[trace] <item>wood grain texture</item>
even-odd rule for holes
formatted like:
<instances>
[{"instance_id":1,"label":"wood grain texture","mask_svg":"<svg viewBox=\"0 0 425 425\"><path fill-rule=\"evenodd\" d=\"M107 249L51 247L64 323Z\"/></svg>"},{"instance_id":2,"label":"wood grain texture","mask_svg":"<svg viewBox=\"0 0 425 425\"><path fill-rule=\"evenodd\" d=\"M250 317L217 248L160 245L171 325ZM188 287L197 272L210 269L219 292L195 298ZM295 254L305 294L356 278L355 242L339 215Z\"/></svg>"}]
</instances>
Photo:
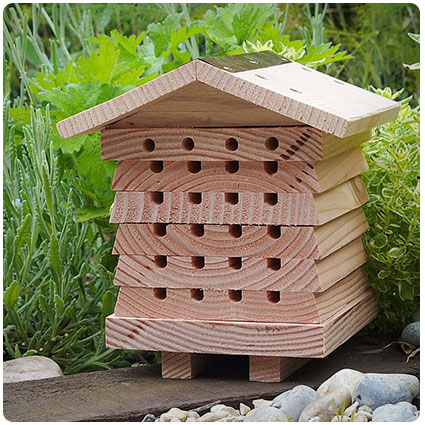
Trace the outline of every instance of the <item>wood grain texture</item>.
<instances>
[{"instance_id":1,"label":"wood grain texture","mask_svg":"<svg viewBox=\"0 0 425 425\"><path fill-rule=\"evenodd\" d=\"M156 160L179 161L283 161L318 161L326 159L355 147L370 139L371 135L370 130L347 138L340 138L324 133L311 127L301 126L275 127L266 127L259 127L250 127L234 128L229 127L219 128L108 128L101 131L101 156L103 160ZM187 140L192 139L193 144Z\"/></svg>"},{"instance_id":2,"label":"wood grain texture","mask_svg":"<svg viewBox=\"0 0 425 425\"><path fill-rule=\"evenodd\" d=\"M206 127L229 126L279 125L303 123L340 137L355 134L394 119L398 113L399 105L395 102L362 89L343 82L294 62L260 69L232 73L214 66L200 59L196 59L122 95L59 122L57 126L60 136L66 138L97 131L105 126L116 122L120 125L181 126L201 126Z\"/></svg>"},{"instance_id":3,"label":"wood grain texture","mask_svg":"<svg viewBox=\"0 0 425 425\"><path fill-rule=\"evenodd\" d=\"M360 175L320 194L292 193L267 194L247 192L224 193L220 192L191 192L185 193L163 192L117 192L111 211L110 222L115 223L182 223L218 224L279 225L321 225L362 205L368 201L367 189Z\"/></svg>"},{"instance_id":4,"label":"wood grain texture","mask_svg":"<svg viewBox=\"0 0 425 425\"><path fill-rule=\"evenodd\" d=\"M182 288L187 288L251 290L260 290L302 292L322 292L346 276L366 262L367 257L360 237L322 260L294 259L268 259L252 257L231 258L223 257L182 257L176 256L162 257L140 256L120 256L114 280L115 285L120 286Z\"/></svg>"},{"instance_id":5,"label":"wood grain texture","mask_svg":"<svg viewBox=\"0 0 425 425\"><path fill-rule=\"evenodd\" d=\"M204 289L161 289L121 286L114 312L118 317L139 317L161 319L207 320L232 321L248 321L268 323L322 323L338 311L347 303L356 299L369 289L367 278L363 269L359 268L321 293L264 291L246 290L236 293L231 291Z\"/></svg>"},{"instance_id":6,"label":"wood grain texture","mask_svg":"<svg viewBox=\"0 0 425 425\"><path fill-rule=\"evenodd\" d=\"M268 357L266 356L249 356L249 380L253 382L280 382L284 380L308 362L310 360L303 358Z\"/></svg>"},{"instance_id":7,"label":"wood grain texture","mask_svg":"<svg viewBox=\"0 0 425 425\"><path fill-rule=\"evenodd\" d=\"M320 226L263 226L241 225L185 224L120 224L117 233L114 244L113 254L124 255L156 255L205 256L237 256L243 257L254 256L262 258L293 258L320 259L325 257L363 234L369 227L362 208L358 208Z\"/></svg>"},{"instance_id":8,"label":"wood grain texture","mask_svg":"<svg viewBox=\"0 0 425 425\"><path fill-rule=\"evenodd\" d=\"M346 305L342 310L322 324L298 324L208 321L195 321L168 319L125 318L110 315L106 320L106 343L109 348L144 350L156 350L176 352L247 355L282 357L324 358L339 345L371 321L376 316L377 310L376 301L374 295L368 292L354 302Z\"/></svg>"},{"instance_id":9,"label":"wood grain texture","mask_svg":"<svg viewBox=\"0 0 425 425\"><path fill-rule=\"evenodd\" d=\"M206 370L214 364L216 360L215 356L204 354L183 353L163 352L161 354L161 372L162 378L183 379L191 379L197 376Z\"/></svg>"},{"instance_id":10,"label":"wood grain texture","mask_svg":"<svg viewBox=\"0 0 425 425\"><path fill-rule=\"evenodd\" d=\"M195 192L208 192L212 191L225 192L254 192L267 193L271 192L320 193L338 185L362 173L368 169L367 163L360 146L326 160L313 163L298 161L158 161L118 161L112 185L112 190L129 191Z\"/></svg>"}]
</instances>

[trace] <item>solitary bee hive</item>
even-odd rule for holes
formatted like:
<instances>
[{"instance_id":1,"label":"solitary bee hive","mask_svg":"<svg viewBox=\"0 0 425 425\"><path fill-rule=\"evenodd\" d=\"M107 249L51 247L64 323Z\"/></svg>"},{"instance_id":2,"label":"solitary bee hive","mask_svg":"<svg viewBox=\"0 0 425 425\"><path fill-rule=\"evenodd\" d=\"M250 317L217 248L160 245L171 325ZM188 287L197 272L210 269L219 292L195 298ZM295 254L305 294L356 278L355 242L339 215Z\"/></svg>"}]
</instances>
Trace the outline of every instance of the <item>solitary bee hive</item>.
<instances>
[{"instance_id":1,"label":"solitary bee hive","mask_svg":"<svg viewBox=\"0 0 425 425\"><path fill-rule=\"evenodd\" d=\"M359 145L370 138L370 129L395 118L399 107L397 103L280 57L270 51L236 56L197 59L118 97L58 123L59 133L65 138L101 130L102 159L118 161L112 187L116 194L110 222L120 223L113 251L120 257L114 281L120 288L114 314L107 318L106 333L107 345L112 348L162 351L162 373L164 377L191 378L208 366L212 354L248 355L250 360L250 380L279 381L291 374L309 358L325 357L373 319L376 314L376 301L361 266L367 261L361 237L368 227L362 208L368 197L361 175L368 167Z\"/></svg>"}]
</instances>

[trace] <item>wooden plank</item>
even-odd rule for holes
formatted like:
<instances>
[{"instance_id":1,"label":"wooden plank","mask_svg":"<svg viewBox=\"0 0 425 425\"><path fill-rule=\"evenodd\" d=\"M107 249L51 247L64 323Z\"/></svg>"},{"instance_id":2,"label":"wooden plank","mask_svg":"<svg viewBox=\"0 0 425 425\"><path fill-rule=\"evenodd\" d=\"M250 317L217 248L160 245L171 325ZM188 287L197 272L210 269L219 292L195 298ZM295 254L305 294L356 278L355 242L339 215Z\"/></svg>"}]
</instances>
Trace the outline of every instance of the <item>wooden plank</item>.
<instances>
[{"instance_id":1,"label":"wooden plank","mask_svg":"<svg viewBox=\"0 0 425 425\"><path fill-rule=\"evenodd\" d=\"M221 356L215 367L210 369L195 380L189 381L161 379L158 366L132 367L86 373L80 373L54 378L6 384L3 387L3 412L6 419L12 422L83 422L104 421L108 422L125 421L140 422L147 413L158 415L178 405L183 410L195 409L213 403L222 403L238 408L241 401L250 406L252 400L261 398L268 400L298 385L306 385L316 389L323 382L339 370L347 368L355 369L364 373L404 373L419 376L420 353L406 362L406 355L394 344L386 348L383 356L382 347L383 343L370 345L364 342L364 337L354 337L340 347L324 359L312 359L303 367L282 383L266 383L248 382L248 359L243 356ZM201 414L209 410L205 408Z\"/></svg>"},{"instance_id":2,"label":"wooden plank","mask_svg":"<svg viewBox=\"0 0 425 425\"><path fill-rule=\"evenodd\" d=\"M366 171L368 167L361 148L357 147L328 159L311 164L306 162L298 161L191 161L138 161L132 160L118 161L112 185L112 190L129 191L195 192L208 192L212 191L225 192L254 192L267 193L271 192L320 193L338 185Z\"/></svg>"},{"instance_id":3,"label":"wooden plank","mask_svg":"<svg viewBox=\"0 0 425 425\"><path fill-rule=\"evenodd\" d=\"M249 356L249 380L255 382L280 382L292 375L297 370L306 364L310 360L302 358L288 358L278 357L256 356Z\"/></svg>"},{"instance_id":4,"label":"wooden plank","mask_svg":"<svg viewBox=\"0 0 425 425\"><path fill-rule=\"evenodd\" d=\"M110 221L114 223L163 223L236 224L261 225L265 224L274 225L321 225L362 205L368 201L367 189L360 175L325 192L318 194L296 193L272 193L230 192L226 193L218 192L191 192L185 193L163 192L117 192L111 211Z\"/></svg>"},{"instance_id":5,"label":"wooden plank","mask_svg":"<svg viewBox=\"0 0 425 425\"><path fill-rule=\"evenodd\" d=\"M106 320L106 343L109 348L199 353L220 354L255 355L261 356L284 357L322 358L376 317L377 310L376 301L372 292L366 292L363 296L348 304L338 313L322 324L302 324L206 321L164 319L126 318L110 315Z\"/></svg>"},{"instance_id":6,"label":"wooden plank","mask_svg":"<svg viewBox=\"0 0 425 425\"><path fill-rule=\"evenodd\" d=\"M352 135L391 120L397 116L399 105L391 100L343 82L294 62L290 62L265 68L236 72L230 72L200 59L196 59L180 67L124 94L59 122L57 126L60 136L66 138L97 131L109 124L116 123L129 127L133 125L152 126L202 126L207 127L271 125L292 125L296 123L303 123L339 137Z\"/></svg>"},{"instance_id":7,"label":"wooden plank","mask_svg":"<svg viewBox=\"0 0 425 425\"><path fill-rule=\"evenodd\" d=\"M120 288L114 314L120 317L139 317L161 319L207 320L232 321L246 321L270 323L322 323L337 312L346 304L356 299L369 289L367 278L363 269L359 268L323 292L318 293L275 291L255 291L251 290L231 291L200 289L189 289L125 287Z\"/></svg>"},{"instance_id":8,"label":"wooden plank","mask_svg":"<svg viewBox=\"0 0 425 425\"><path fill-rule=\"evenodd\" d=\"M167 224L163 223L149 224L127 224L123 223L119 225L113 248L113 254L124 255L168 255L195 256L256 256L262 258L296 258L319 259L323 258L360 236L368 229L368 224L362 208L357 208L343 215L320 226L270 226L195 224Z\"/></svg>"},{"instance_id":9,"label":"wooden plank","mask_svg":"<svg viewBox=\"0 0 425 425\"><path fill-rule=\"evenodd\" d=\"M163 351L161 354L161 370L162 378L183 379L191 379L197 376L206 370L214 364L216 360L216 357L211 355L206 354L180 353L167 352Z\"/></svg>"},{"instance_id":10,"label":"wooden plank","mask_svg":"<svg viewBox=\"0 0 425 425\"><path fill-rule=\"evenodd\" d=\"M297 292L322 292L361 266L368 260L360 237L345 246L322 260L261 258L251 257L223 257L135 256L120 256L114 280L114 284L118 286L185 288L217 289L286 291Z\"/></svg>"},{"instance_id":11,"label":"wooden plank","mask_svg":"<svg viewBox=\"0 0 425 425\"><path fill-rule=\"evenodd\" d=\"M107 128L101 131L101 155L103 160L156 160L179 161L282 161L318 161L326 159L355 147L370 139L371 135L370 131L366 131L359 134L342 139L319 131L311 127L301 126L277 127L264 127L264 123L259 127L252 126L239 128L235 127L213 128L145 128L141 127L133 128Z\"/></svg>"}]
</instances>

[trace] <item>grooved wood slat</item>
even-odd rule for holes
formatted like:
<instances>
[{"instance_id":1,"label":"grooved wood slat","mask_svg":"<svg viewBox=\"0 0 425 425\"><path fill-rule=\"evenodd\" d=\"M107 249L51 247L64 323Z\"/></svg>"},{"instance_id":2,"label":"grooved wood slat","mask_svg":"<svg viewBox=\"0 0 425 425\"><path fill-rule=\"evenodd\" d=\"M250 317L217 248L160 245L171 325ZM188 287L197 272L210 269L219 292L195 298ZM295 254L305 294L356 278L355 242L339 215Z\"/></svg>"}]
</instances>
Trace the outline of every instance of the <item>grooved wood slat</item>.
<instances>
[{"instance_id":1,"label":"grooved wood slat","mask_svg":"<svg viewBox=\"0 0 425 425\"><path fill-rule=\"evenodd\" d=\"M106 343L109 348L114 348L144 350L156 350L178 352L247 355L282 357L324 358L339 345L371 321L376 315L377 310L375 296L369 291L360 299L348 304L337 314L329 318L324 324L298 324L208 321L195 321L168 319L124 318L111 315L106 320Z\"/></svg>"},{"instance_id":2,"label":"grooved wood slat","mask_svg":"<svg viewBox=\"0 0 425 425\"><path fill-rule=\"evenodd\" d=\"M263 290L301 292L318 292L323 291L349 274L368 260L360 237L322 260L294 259L268 259L252 257L241 257L239 261L240 269L235 269L238 265L238 259L222 257L180 257L176 256L162 257L138 256L120 256L114 281L117 286L123 286L183 288Z\"/></svg>"},{"instance_id":3,"label":"grooved wood slat","mask_svg":"<svg viewBox=\"0 0 425 425\"><path fill-rule=\"evenodd\" d=\"M299 358L276 357L258 356L249 356L249 380L255 382L280 382L287 378L309 361L309 359Z\"/></svg>"},{"instance_id":4,"label":"grooved wood slat","mask_svg":"<svg viewBox=\"0 0 425 425\"><path fill-rule=\"evenodd\" d=\"M110 221L114 223L183 223L223 224L320 225L363 205L368 199L367 190L360 175L325 192L318 194L294 193L265 194L244 192L227 194L219 192L196 193L195 195L188 193L160 192L117 192L111 211Z\"/></svg>"},{"instance_id":5,"label":"grooved wood slat","mask_svg":"<svg viewBox=\"0 0 425 425\"><path fill-rule=\"evenodd\" d=\"M185 379L192 379L210 367L215 363L216 359L214 356L206 354L180 353L165 352L161 352L161 370L162 378Z\"/></svg>"},{"instance_id":6,"label":"grooved wood slat","mask_svg":"<svg viewBox=\"0 0 425 425\"><path fill-rule=\"evenodd\" d=\"M120 224L116 236L113 250L113 254L124 255L170 255L193 256L255 256L263 258L273 257L319 259L323 258L360 236L368 229L368 224L362 208L358 208L322 225L314 227L300 226L269 226L193 224Z\"/></svg>"},{"instance_id":7,"label":"grooved wood slat","mask_svg":"<svg viewBox=\"0 0 425 425\"><path fill-rule=\"evenodd\" d=\"M316 129L304 126L284 127L206 128L107 128L101 131L101 155L103 160L156 160L179 161L224 161L228 160L239 161L317 161L326 159L355 147L370 139L371 135L370 130L344 139L323 133ZM191 143L186 140L190 138L193 142L193 147L190 151Z\"/></svg>"},{"instance_id":8,"label":"grooved wood slat","mask_svg":"<svg viewBox=\"0 0 425 425\"><path fill-rule=\"evenodd\" d=\"M177 289L167 288L166 292L152 288L130 287L121 286L114 312L118 317L134 317L195 320L247 321L270 323L321 323L341 309L345 304L354 300L370 288L364 271L360 267L322 293L294 292L275 292L244 290L240 294L221 290L195 289ZM241 295L240 301L235 301L235 295ZM165 295L164 299L157 297Z\"/></svg>"},{"instance_id":9,"label":"grooved wood slat","mask_svg":"<svg viewBox=\"0 0 425 425\"><path fill-rule=\"evenodd\" d=\"M255 192L266 193L270 192L317 193L323 192L356 176L367 170L368 167L360 146L328 159L311 164L299 161L273 161L269 162L253 161L156 161L118 161L112 185L112 190L131 191L195 192L208 192L212 191L223 192Z\"/></svg>"}]
</instances>

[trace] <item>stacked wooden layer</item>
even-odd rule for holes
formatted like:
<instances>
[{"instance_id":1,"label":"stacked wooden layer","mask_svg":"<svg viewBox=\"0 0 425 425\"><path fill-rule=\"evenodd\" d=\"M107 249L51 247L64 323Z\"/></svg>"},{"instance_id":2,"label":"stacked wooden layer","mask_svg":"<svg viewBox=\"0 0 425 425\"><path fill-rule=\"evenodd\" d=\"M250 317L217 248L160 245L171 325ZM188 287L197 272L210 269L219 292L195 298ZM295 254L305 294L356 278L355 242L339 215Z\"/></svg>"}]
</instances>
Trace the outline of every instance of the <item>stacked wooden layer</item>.
<instances>
[{"instance_id":1,"label":"stacked wooden layer","mask_svg":"<svg viewBox=\"0 0 425 425\"><path fill-rule=\"evenodd\" d=\"M367 259L362 245L362 234L369 228L361 207L369 198L360 174L368 168L359 145L371 136L366 132L342 139L306 126L285 127L185 129L181 128L130 129L108 128L101 131L102 159L118 160L112 188L117 191L111 214L111 222L120 223L113 252L120 256L114 283L121 287L114 314L107 319L107 343L109 347L163 351L163 377L193 377L211 360L206 354L237 354L250 356L250 379L255 380L281 380L302 364L306 358L324 357L373 319L376 313L376 303L362 268Z\"/></svg>"}]
</instances>

